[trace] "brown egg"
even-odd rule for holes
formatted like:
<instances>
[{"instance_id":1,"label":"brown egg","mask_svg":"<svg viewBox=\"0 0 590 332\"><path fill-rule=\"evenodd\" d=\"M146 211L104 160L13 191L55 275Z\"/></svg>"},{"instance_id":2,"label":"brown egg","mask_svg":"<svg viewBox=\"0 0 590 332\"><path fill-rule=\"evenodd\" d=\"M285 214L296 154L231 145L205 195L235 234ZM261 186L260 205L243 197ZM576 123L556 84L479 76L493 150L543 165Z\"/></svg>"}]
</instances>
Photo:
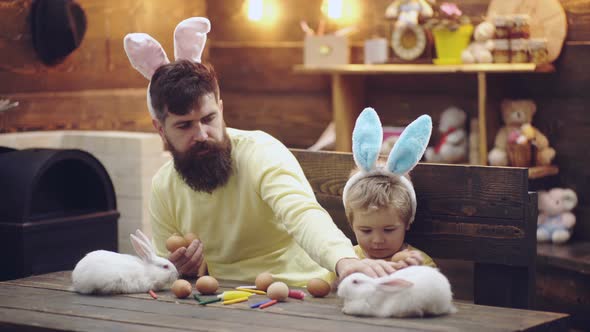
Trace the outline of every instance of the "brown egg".
<instances>
[{"instance_id":1,"label":"brown egg","mask_svg":"<svg viewBox=\"0 0 590 332\"><path fill-rule=\"evenodd\" d=\"M255 281L255 285L258 290L267 291L268 288L270 284L272 284L274 280L272 276L273 275L268 272L263 272L256 277Z\"/></svg>"},{"instance_id":2,"label":"brown egg","mask_svg":"<svg viewBox=\"0 0 590 332\"><path fill-rule=\"evenodd\" d=\"M403 251L398 252L392 257L392 261L396 262L404 260L410 256L411 252L407 250L403 250Z\"/></svg>"},{"instance_id":3,"label":"brown egg","mask_svg":"<svg viewBox=\"0 0 590 332\"><path fill-rule=\"evenodd\" d=\"M198 278L195 286L197 290L200 294L206 295L215 294L215 293L219 287L219 283L218 282L214 277L208 276L203 276L199 278Z\"/></svg>"},{"instance_id":4,"label":"brown egg","mask_svg":"<svg viewBox=\"0 0 590 332\"><path fill-rule=\"evenodd\" d=\"M182 279L177 279L172 285L171 290L177 298L185 298L189 296L192 292L192 288L191 283L187 281Z\"/></svg>"},{"instance_id":5,"label":"brown egg","mask_svg":"<svg viewBox=\"0 0 590 332\"><path fill-rule=\"evenodd\" d=\"M322 279L316 278L309 280L307 284L307 290L312 296L317 297L324 297L330 293L331 289L331 288L330 284Z\"/></svg>"},{"instance_id":6,"label":"brown egg","mask_svg":"<svg viewBox=\"0 0 590 332\"><path fill-rule=\"evenodd\" d=\"M283 282L275 282L268 286L268 287L266 291L268 297L271 299L279 301L283 301L287 298L289 293L289 289L287 285Z\"/></svg>"},{"instance_id":7,"label":"brown egg","mask_svg":"<svg viewBox=\"0 0 590 332\"><path fill-rule=\"evenodd\" d=\"M185 241L186 239L187 246L191 244L194 240L198 239L198 236L196 234L192 233L186 233L184 236Z\"/></svg>"},{"instance_id":8,"label":"brown egg","mask_svg":"<svg viewBox=\"0 0 590 332\"><path fill-rule=\"evenodd\" d=\"M173 234L173 235L169 237L166 241L166 248L171 252L175 252L178 248L185 247L187 246L185 238L177 234Z\"/></svg>"}]
</instances>

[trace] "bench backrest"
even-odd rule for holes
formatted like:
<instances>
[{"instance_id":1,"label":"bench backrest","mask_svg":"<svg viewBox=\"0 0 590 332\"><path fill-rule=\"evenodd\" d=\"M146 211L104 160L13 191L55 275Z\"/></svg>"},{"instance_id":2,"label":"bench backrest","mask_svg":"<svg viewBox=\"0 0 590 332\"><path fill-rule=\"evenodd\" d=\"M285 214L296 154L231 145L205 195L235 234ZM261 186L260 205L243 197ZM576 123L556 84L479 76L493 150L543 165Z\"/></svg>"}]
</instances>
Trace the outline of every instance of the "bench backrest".
<instances>
[{"instance_id":1,"label":"bench backrest","mask_svg":"<svg viewBox=\"0 0 590 332\"><path fill-rule=\"evenodd\" d=\"M426 252L434 258L466 260L474 263L474 303L479 304L523 308L532 308L534 292L534 263L536 252L536 229L537 207L536 193L528 193L528 171L523 168L506 168L460 165L426 164L421 163L410 173L417 195L418 207L415 221L407 235L407 242ZM342 199L342 190L350 172L355 167L351 153L329 152L313 152L304 150L292 149L313 188L319 202L330 214L340 229L355 242L354 236L346 220Z\"/></svg>"}]
</instances>

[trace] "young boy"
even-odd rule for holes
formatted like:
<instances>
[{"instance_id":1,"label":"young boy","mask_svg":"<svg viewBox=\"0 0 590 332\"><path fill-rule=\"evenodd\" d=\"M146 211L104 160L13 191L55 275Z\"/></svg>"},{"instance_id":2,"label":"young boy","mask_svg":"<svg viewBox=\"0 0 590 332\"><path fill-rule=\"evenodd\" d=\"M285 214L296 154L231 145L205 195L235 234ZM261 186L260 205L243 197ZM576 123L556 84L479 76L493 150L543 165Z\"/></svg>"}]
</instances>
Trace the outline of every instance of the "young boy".
<instances>
[{"instance_id":1,"label":"young boy","mask_svg":"<svg viewBox=\"0 0 590 332\"><path fill-rule=\"evenodd\" d=\"M412 265L424 265L436 267L434 261L425 253L405 243L405 235L414 219L415 203L415 195L413 187L408 178L381 171L376 171L366 174L357 173L351 176L345 189L345 194L343 198L347 218L358 242L354 249L359 258L381 259L396 262L396 268L400 269Z\"/></svg>"}]
</instances>

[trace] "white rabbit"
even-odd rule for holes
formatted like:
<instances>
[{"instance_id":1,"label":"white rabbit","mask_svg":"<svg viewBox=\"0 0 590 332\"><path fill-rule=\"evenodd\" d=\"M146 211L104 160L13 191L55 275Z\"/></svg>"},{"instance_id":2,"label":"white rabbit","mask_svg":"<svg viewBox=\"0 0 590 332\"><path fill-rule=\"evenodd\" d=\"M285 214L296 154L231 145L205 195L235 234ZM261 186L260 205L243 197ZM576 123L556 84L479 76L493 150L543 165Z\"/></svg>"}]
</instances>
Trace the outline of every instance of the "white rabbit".
<instances>
[{"instance_id":1,"label":"white rabbit","mask_svg":"<svg viewBox=\"0 0 590 332\"><path fill-rule=\"evenodd\" d=\"M157 256L147 236L137 229L136 235L130 234L131 242L138 257L104 250L98 250L89 253L77 263L72 273L73 289L78 292L85 294L102 294L137 293L163 289L177 279L178 273L174 265L169 260Z\"/></svg>"},{"instance_id":2,"label":"white rabbit","mask_svg":"<svg viewBox=\"0 0 590 332\"><path fill-rule=\"evenodd\" d=\"M452 294L450 284L447 278L435 268L424 266L411 266L394 272L388 276L377 278L372 278L360 273L351 274L340 283L337 294L344 299L344 306L342 311L346 314L354 315L384 317L419 317L431 315L441 315L457 312L452 303Z\"/></svg>"}]
</instances>

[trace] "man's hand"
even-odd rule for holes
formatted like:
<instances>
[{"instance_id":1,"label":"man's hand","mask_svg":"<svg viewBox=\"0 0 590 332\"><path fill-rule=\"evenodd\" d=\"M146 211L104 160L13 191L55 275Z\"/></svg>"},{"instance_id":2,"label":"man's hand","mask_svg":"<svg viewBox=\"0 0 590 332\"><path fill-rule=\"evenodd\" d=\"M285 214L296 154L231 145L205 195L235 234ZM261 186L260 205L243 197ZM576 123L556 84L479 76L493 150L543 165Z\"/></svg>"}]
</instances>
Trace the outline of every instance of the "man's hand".
<instances>
[{"instance_id":1,"label":"man's hand","mask_svg":"<svg viewBox=\"0 0 590 332\"><path fill-rule=\"evenodd\" d=\"M338 261L336 265L336 271L340 279L340 280L353 273L358 272L363 273L371 277L382 277L390 274L396 271L394 263L382 260L365 259L361 260L357 258L343 258Z\"/></svg>"},{"instance_id":2,"label":"man's hand","mask_svg":"<svg viewBox=\"0 0 590 332\"><path fill-rule=\"evenodd\" d=\"M169 260L174 264L180 274L192 277L196 277L198 273L200 265L204 264L203 247L201 241L197 239L192 242L187 248L182 247L178 249L169 256Z\"/></svg>"}]
</instances>

